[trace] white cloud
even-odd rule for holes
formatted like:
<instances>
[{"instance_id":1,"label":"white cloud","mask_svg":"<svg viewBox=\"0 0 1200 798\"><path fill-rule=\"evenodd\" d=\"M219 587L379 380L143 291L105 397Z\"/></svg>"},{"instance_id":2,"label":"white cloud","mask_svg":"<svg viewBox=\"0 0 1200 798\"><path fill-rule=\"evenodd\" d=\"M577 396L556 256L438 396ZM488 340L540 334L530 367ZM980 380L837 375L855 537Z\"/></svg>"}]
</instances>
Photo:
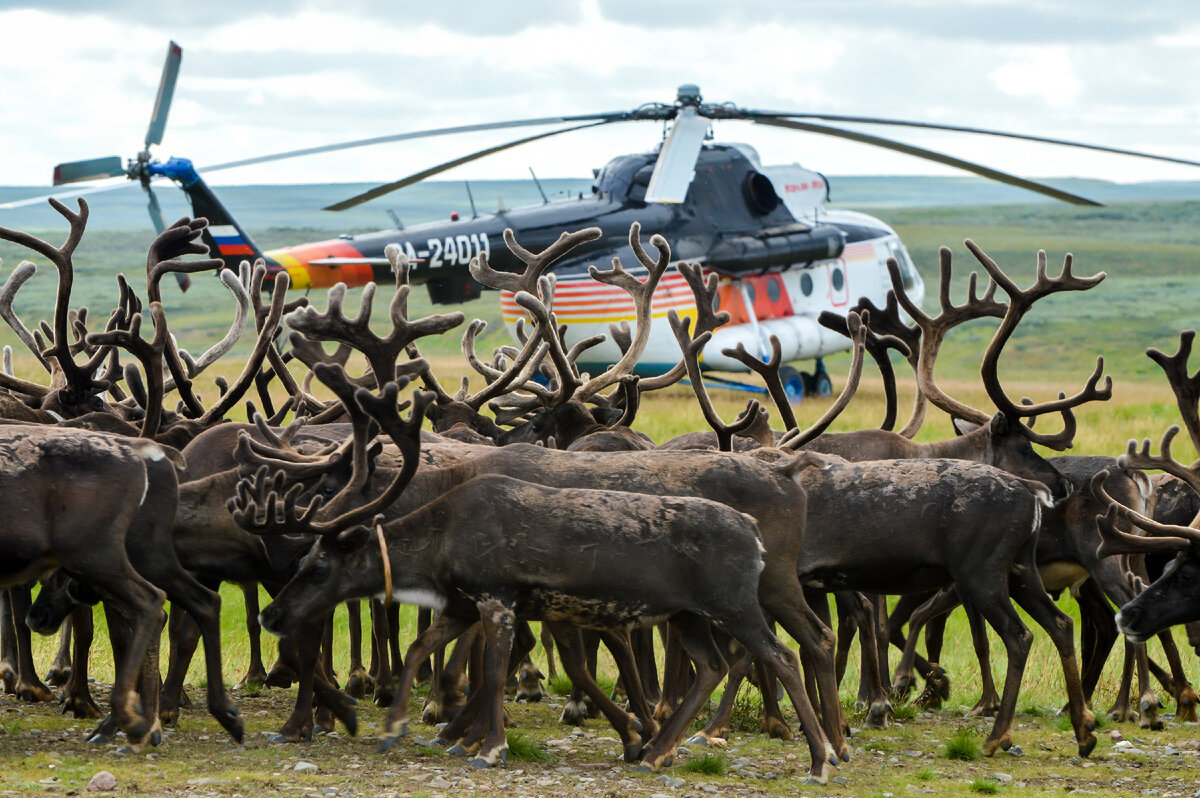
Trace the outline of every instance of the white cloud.
<instances>
[{"instance_id":1,"label":"white cloud","mask_svg":"<svg viewBox=\"0 0 1200 798\"><path fill-rule=\"evenodd\" d=\"M1074 70L1070 54L1057 47L1039 47L1035 48L1018 48L1010 54L1008 61L990 72L989 79L1000 92L1013 97L1034 96L1050 106L1064 107L1076 99L1084 89L1084 84Z\"/></svg>"}]
</instances>

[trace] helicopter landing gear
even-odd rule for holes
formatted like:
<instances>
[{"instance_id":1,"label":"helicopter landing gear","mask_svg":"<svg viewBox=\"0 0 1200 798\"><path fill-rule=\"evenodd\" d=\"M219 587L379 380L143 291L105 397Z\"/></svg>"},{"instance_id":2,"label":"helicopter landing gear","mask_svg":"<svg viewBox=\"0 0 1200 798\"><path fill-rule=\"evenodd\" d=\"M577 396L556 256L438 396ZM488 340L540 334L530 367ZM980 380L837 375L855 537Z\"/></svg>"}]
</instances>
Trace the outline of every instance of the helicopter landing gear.
<instances>
[{"instance_id":1,"label":"helicopter landing gear","mask_svg":"<svg viewBox=\"0 0 1200 798\"><path fill-rule=\"evenodd\" d=\"M779 376L789 403L798 404L803 401L804 396L809 392L808 385L808 379L809 375L801 373L793 367L784 365L780 368Z\"/></svg>"},{"instance_id":2,"label":"helicopter landing gear","mask_svg":"<svg viewBox=\"0 0 1200 798\"><path fill-rule=\"evenodd\" d=\"M825 398L830 397L833 392L832 381L826 370L822 358L817 358L816 363L816 370L813 374L805 373L801 375L804 383L804 394Z\"/></svg>"}]
</instances>

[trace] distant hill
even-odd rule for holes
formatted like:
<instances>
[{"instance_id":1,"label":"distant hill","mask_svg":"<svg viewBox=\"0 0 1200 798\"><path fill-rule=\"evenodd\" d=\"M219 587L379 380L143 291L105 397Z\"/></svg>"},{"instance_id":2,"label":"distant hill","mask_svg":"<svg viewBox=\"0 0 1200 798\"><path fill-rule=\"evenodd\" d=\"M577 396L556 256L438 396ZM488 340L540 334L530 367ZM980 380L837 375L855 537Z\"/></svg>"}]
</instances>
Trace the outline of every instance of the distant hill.
<instances>
[{"instance_id":1,"label":"distant hill","mask_svg":"<svg viewBox=\"0 0 1200 798\"><path fill-rule=\"evenodd\" d=\"M392 226L389 209L406 225L445 218L453 211L468 216L472 209L464 181L427 181L342 213L323 212L321 208L372 186L364 183L236 186L216 187L217 194L248 232L267 229L303 228L349 233ZM836 206L869 209L976 206L1054 202L1026 191L973 177L895 176L830 176L831 198ZM1200 181L1121 184L1098 180L1065 178L1046 180L1050 184L1105 203L1162 200L1200 199ZM88 196L92 212L91 230L121 231L150 230L144 195L135 187ZM501 200L507 208L543 202L537 188L531 180L472 181L470 185L478 212L493 212ZM65 227L60 217L45 205L0 212L0 225L20 229L49 229ZM542 186L550 200L590 192L591 179L543 179ZM191 212L182 193L164 182L155 189L168 221ZM0 202L43 194L45 187L0 187Z\"/></svg>"}]
</instances>

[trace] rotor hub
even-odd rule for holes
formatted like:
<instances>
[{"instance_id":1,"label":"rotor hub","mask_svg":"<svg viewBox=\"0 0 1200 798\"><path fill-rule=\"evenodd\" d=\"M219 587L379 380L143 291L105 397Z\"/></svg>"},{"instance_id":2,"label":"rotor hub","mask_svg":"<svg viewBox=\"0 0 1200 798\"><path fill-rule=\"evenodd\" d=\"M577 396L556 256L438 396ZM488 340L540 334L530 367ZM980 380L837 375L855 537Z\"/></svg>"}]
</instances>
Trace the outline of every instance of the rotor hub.
<instances>
[{"instance_id":1,"label":"rotor hub","mask_svg":"<svg viewBox=\"0 0 1200 798\"><path fill-rule=\"evenodd\" d=\"M680 106L699 106L702 102L702 98L699 86L695 84L683 84L678 87L676 104Z\"/></svg>"}]
</instances>

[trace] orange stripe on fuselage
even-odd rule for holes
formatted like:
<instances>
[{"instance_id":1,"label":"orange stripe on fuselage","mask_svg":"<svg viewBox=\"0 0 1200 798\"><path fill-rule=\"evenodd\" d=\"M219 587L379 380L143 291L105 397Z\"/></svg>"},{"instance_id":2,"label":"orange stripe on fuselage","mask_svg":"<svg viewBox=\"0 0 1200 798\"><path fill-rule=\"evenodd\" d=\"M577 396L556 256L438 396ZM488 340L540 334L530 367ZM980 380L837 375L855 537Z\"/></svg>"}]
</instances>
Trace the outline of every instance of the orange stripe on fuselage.
<instances>
[{"instance_id":1,"label":"orange stripe on fuselage","mask_svg":"<svg viewBox=\"0 0 1200 798\"><path fill-rule=\"evenodd\" d=\"M345 240L336 239L286 247L264 253L281 264L288 271L294 289L325 288L342 282L351 287L364 285L374 279L374 268L369 264L313 265L311 261L327 258L362 258L363 254Z\"/></svg>"}]
</instances>

